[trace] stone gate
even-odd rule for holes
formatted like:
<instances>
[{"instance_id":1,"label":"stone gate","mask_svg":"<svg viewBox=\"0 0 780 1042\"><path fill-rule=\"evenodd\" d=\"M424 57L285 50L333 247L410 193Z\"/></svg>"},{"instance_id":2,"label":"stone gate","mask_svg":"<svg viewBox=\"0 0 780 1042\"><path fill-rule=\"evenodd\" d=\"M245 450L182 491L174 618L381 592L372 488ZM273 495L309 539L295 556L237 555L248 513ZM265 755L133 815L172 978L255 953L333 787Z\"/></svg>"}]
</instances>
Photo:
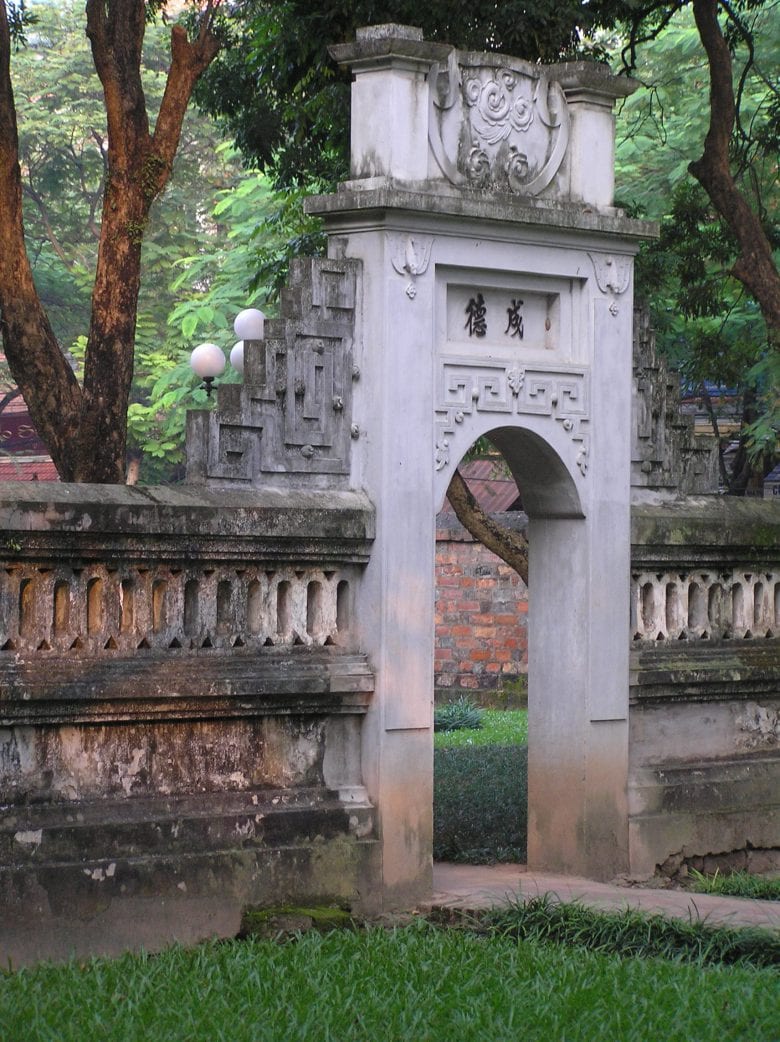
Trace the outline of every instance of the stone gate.
<instances>
[{"instance_id":1,"label":"stone gate","mask_svg":"<svg viewBox=\"0 0 780 1042\"><path fill-rule=\"evenodd\" d=\"M412 907L431 887L434 520L455 467L474 440L486 434L502 452L523 492L531 545L529 649L529 864L534 868L606 879L720 851L777 848L778 686L780 679L780 523L776 513L680 500L668 459L684 456L687 491L706 491L712 458L674 419L668 381L650 355L632 370L632 257L652 227L626 218L613 205L613 105L633 84L585 62L543 66L426 42L416 29L394 25L369 28L331 53L353 71L352 178L334 194L308 201L328 231L328 257L297 261L265 340L246 343L244 384L220 387L216 410L189 415L187 484L171 490L5 484L0 496L0 959L16 961L235 933L245 905L339 900L365 912ZM711 726L694 758L689 753L706 705Z\"/></svg>"}]
</instances>

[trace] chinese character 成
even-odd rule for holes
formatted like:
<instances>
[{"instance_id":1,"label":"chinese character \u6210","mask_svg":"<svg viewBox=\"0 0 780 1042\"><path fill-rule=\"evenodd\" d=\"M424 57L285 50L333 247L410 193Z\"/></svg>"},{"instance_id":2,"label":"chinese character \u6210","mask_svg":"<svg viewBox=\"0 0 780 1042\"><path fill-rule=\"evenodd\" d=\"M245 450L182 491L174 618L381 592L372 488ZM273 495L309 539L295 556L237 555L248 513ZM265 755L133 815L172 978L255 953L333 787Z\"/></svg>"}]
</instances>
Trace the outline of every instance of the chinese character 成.
<instances>
[{"instance_id":1,"label":"chinese character \u6210","mask_svg":"<svg viewBox=\"0 0 780 1042\"><path fill-rule=\"evenodd\" d=\"M513 298L511 301L511 306L507 308L508 324L505 330L505 334L509 333L512 338L516 336L522 340L524 336L523 316L520 311L523 305L523 300Z\"/></svg>"}]
</instances>

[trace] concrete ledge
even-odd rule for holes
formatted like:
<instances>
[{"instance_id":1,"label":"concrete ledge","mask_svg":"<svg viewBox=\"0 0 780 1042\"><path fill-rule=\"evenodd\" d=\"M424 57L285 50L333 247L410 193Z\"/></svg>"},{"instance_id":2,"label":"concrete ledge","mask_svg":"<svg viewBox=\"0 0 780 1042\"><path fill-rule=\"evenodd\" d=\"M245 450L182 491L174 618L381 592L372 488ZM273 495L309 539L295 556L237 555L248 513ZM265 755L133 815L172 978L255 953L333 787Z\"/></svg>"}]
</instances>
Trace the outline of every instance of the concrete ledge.
<instances>
[{"instance_id":1,"label":"concrete ledge","mask_svg":"<svg viewBox=\"0 0 780 1042\"><path fill-rule=\"evenodd\" d=\"M635 505L632 509L632 563L635 568L670 564L677 569L694 564L700 567L716 567L724 563L754 563L765 568L780 560L780 511L773 501L721 496L697 496L659 505Z\"/></svg>"},{"instance_id":2,"label":"concrete ledge","mask_svg":"<svg viewBox=\"0 0 780 1042\"><path fill-rule=\"evenodd\" d=\"M370 544L375 535L374 508L364 493L351 491L311 492L278 488L250 490L196 486L147 487L54 483L4 482L0 488L0 526L9 555L15 559L35 558L67 548L81 560L102 560L119 546L124 554L139 559L289 559L326 561L336 559L364 562L368 559Z\"/></svg>"},{"instance_id":3,"label":"concrete ledge","mask_svg":"<svg viewBox=\"0 0 780 1042\"><path fill-rule=\"evenodd\" d=\"M233 937L238 933L243 909L248 905L310 904L340 902L363 914L377 913L378 843L372 838L359 838L344 831L333 837L309 828L308 835L291 839L287 845L247 850L238 843L231 849L173 855L160 850L143 852L142 856L0 869L0 961L14 968L44 959L60 960L98 955L118 955L129 949L156 951L176 942L189 945L210 937Z\"/></svg>"},{"instance_id":4,"label":"concrete ledge","mask_svg":"<svg viewBox=\"0 0 780 1042\"><path fill-rule=\"evenodd\" d=\"M776 699L780 688L780 639L758 640L705 641L689 642L680 641L633 647L630 656L630 700L632 704L675 701L750 700L758 697Z\"/></svg>"},{"instance_id":5,"label":"concrete ledge","mask_svg":"<svg viewBox=\"0 0 780 1042\"><path fill-rule=\"evenodd\" d=\"M344 654L331 648L302 648L280 652L270 648L267 654L233 652L180 650L164 654L138 652L131 657L88 658L49 656L0 662L0 726L89 723L94 724L124 721L223 719L298 714L365 714L375 682L364 655Z\"/></svg>"},{"instance_id":6,"label":"concrete ledge","mask_svg":"<svg viewBox=\"0 0 780 1042\"><path fill-rule=\"evenodd\" d=\"M487 196L478 190L460 189L435 181L435 190L431 190L431 182L398 182L388 178L369 178L347 182L334 194L308 197L303 206L307 213L327 218L337 228L336 218L376 217L386 211L400 211L436 217L466 218L519 226L538 226L549 237L557 230L589 232L637 242L658 236L658 224L626 218L619 210L599 214L589 205L493 194Z\"/></svg>"}]
</instances>

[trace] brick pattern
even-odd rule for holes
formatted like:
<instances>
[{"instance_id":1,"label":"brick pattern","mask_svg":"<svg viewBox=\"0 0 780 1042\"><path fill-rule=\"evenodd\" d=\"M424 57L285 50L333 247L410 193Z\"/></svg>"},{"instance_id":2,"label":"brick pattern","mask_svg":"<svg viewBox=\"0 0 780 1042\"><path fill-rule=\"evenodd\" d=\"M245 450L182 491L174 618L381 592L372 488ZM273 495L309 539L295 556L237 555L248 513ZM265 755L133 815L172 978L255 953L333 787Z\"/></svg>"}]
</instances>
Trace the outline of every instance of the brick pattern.
<instances>
[{"instance_id":1,"label":"brick pattern","mask_svg":"<svg viewBox=\"0 0 780 1042\"><path fill-rule=\"evenodd\" d=\"M450 695L497 690L527 671L527 586L513 570L469 535L461 526L449 520L436 526L436 601L435 688Z\"/></svg>"}]
</instances>

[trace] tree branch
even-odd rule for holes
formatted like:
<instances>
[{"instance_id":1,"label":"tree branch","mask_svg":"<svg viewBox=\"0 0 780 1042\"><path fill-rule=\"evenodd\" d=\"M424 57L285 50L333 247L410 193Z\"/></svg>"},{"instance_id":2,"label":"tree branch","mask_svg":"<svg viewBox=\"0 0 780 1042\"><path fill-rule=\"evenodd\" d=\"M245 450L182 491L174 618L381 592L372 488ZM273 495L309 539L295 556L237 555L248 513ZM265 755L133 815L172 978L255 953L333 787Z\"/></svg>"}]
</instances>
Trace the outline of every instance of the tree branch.
<instances>
[{"instance_id":1,"label":"tree branch","mask_svg":"<svg viewBox=\"0 0 780 1042\"><path fill-rule=\"evenodd\" d=\"M46 239L57 256L70 271L73 266L73 261L68 258L51 223L46 205L42 197L32 184L31 177L28 177L27 183L23 185L23 191L34 203L38 211Z\"/></svg>"},{"instance_id":2,"label":"tree branch","mask_svg":"<svg viewBox=\"0 0 780 1042\"><path fill-rule=\"evenodd\" d=\"M770 332L770 338L776 342L780 334L780 275L773 259L771 246L759 219L737 187L730 169L729 145L736 118L731 56L718 21L718 0L693 0L694 15L701 40L707 56L710 74L710 123L701 158L689 165L690 172L702 185L737 241L739 255L731 272L757 300Z\"/></svg>"},{"instance_id":3,"label":"tree branch","mask_svg":"<svg viewBox=\"0 0 780 1042\"><path fill-rule=\"evenodd\" d=\"M506 528L496 523L479 505L469 489L459 470L455 469L446 495L458 519L471 535L513 568L526 584L528 583L528 542L522 534Z\"/></svg>"},{"instance_id":4,"label":"tree branch","mask_svg":"<svg viewBox=\"0 0 780 1042\"><path fill-rule=\"evenodd\" d=\"M0 326L6 356L12 374L24 397L33 423L46 444L61 476L68 476L68 444L78 426L81 390L72 371L60 349L35 287L25 243L22 210L22 190L16 113L10 74L11 41L6 5L0 2L0 310L2 314Z\"/></svg>"}]
</instances>

